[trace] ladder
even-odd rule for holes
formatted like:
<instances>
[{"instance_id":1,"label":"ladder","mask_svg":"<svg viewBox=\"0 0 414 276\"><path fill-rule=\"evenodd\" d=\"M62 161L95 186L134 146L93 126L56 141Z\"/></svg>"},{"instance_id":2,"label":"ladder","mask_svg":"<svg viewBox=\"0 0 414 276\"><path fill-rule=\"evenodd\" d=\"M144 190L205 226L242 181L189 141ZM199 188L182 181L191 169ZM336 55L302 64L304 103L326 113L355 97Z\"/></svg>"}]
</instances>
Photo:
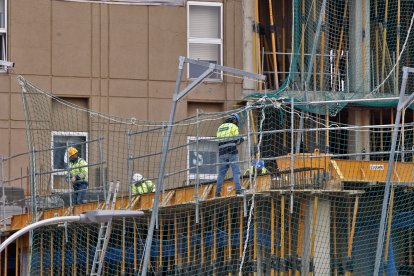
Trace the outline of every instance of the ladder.
<instances>
[{"instance_id":1,"label":"ladder","mask_svg":"<svg viewBox=\"0 0 414 276\"><path fill-rule=\"evenodd\" d=\"M93 263L90 275L93 276L99 276L102 274L102 270L105 257L111 233L112 227L112 219L105 223L101 223L96 247L94 256ZM115 210L116 197L119 187L120 183L118 179L114 188L114 183L111 181L109 185L108 195L105 204L104 209L109 210ZM112 202L110 201L112 197Z\"/></svg>"}]
</instances>

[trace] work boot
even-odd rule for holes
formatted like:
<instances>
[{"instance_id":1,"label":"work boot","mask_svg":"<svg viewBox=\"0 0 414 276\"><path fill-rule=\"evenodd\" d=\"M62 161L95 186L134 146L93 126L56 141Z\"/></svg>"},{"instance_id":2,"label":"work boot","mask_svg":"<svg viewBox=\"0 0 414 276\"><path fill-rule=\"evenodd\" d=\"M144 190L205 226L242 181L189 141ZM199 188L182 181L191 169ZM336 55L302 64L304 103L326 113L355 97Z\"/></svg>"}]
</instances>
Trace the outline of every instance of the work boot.
<instances>
[{"instance_id":1,"label":"work boot","mask_svg":"<svg viewBox=\"0 0 414 276\"><path fill-rule=\"evenodd\" d=\"M221 197L221 193L216 192L215 195L216 199L217 198Z\"/></svg>"}]
</instances>

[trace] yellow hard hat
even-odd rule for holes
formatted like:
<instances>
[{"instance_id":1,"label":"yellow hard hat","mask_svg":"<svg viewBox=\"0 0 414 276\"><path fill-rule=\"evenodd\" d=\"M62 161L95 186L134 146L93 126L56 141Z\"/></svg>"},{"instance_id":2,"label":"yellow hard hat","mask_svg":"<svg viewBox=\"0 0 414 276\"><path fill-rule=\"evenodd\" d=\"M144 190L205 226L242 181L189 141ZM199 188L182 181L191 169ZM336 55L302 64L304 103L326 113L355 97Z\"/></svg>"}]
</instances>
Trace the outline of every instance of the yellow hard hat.
<instances>
[{"instance_id":1,"label":"yellow hard hat","mask_svg":"<svg viewBox=\"0 0 414 276\"><path fill-rule=\"evenodd\" d=\"M72 147L71 146L68 150L68 152L69 156L73 156L74 154L78 153L78 150L76 148Z\"/></svg>"}]
</instances>

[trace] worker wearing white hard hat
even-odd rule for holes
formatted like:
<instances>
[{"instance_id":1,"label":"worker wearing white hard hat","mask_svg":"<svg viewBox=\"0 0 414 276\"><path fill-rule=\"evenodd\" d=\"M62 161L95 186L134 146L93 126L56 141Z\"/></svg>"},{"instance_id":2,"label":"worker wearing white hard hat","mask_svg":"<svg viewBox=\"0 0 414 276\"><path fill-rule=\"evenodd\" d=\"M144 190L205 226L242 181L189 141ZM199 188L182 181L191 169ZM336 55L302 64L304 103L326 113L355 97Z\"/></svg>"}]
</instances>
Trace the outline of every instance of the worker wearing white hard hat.
<instances>
[{"instance_id":1,"label":"worker wearing white hard hat","mask_svg":"<svg viewBox=\"0 0 414 276\"><path fill-rule=\"evenodd\" d=\"M132 195L138 195L155 192L155 186L152 181L144 178L141 174L137 173L135 173L132 178L133 181L132 186Z\"/></svg>"},{"instance_id":2,"label":"worker wearing white hard hat","mask_svg":"<svg viewBox=\"0 0 414 276\"><path fill-rule=\"evenodd\" d=\"M265 174L267 173L267 169L263 160L261 159L257 159L259 160L253 160L253 164L250 168L245 171L244 175L250 175L248 174L254 175L256 171L257 173L257 175Z\"/></svg>"}]
</instances>

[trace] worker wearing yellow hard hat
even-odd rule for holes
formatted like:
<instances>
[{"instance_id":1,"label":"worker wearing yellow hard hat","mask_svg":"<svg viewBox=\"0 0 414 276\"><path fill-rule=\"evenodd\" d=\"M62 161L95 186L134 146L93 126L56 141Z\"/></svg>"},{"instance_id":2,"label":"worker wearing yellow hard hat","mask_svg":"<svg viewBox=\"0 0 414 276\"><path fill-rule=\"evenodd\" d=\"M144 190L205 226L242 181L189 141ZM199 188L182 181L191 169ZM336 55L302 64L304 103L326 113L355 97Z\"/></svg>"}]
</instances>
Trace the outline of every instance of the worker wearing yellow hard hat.
<instances>
[{"instance_id":1,"label":"worker wearing yellow hard hat","mask_svg":"<svg viewBox=\"0 0 414 276\"><path fill-rule=\"evenodd\" d=\"M74 192L73 199L73 204L80 204L85 203L85 194L88 187L88 163L83 159L78 156L78 151L75 147L71 147L68 149L69 163L69 173L70 181L73 186Z\"/></svg>"}]
</instances>

